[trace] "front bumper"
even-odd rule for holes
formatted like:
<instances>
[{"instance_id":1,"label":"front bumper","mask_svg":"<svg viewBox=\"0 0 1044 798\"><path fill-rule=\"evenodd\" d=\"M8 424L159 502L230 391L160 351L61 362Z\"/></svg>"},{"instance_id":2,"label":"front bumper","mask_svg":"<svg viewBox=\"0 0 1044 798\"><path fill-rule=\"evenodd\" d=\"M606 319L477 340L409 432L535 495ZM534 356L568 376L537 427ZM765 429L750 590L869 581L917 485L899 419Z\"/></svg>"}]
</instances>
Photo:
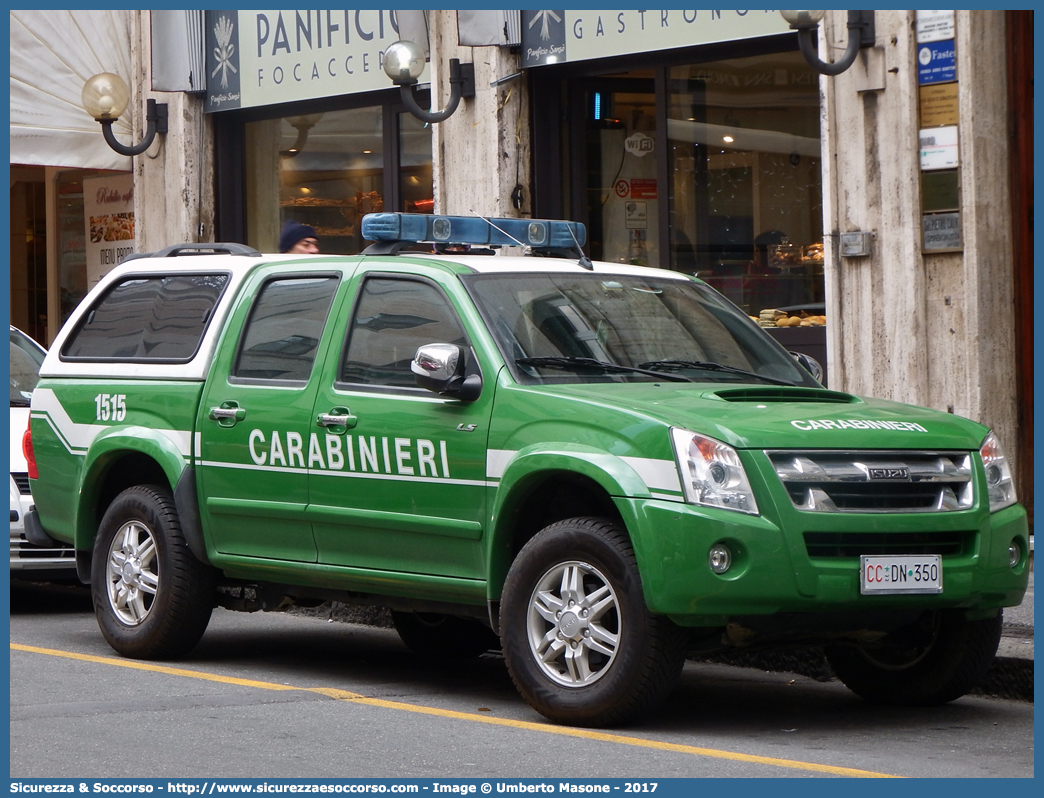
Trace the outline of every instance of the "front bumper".
<instances>
[{"instance_id":1,"label":"front bumper","mask_svg":"<svg viewBox=\"0 0 1044 798\"><path fill-rule=\"evenodd\" d=\"M860 613L955 608L985 612L1021 603L1029 578L1028 526L1025 511L1018 504L995 513L977 511L916 515L780 513L780 520L666 501L642 499L617 499L617 505L630 528L648 607L655 613L668 615L683 626L725 626L735 617L796 613L853 613L853 623ZM943 591L936 595L860 595L858 556L809 556L804 533L831 530L864 534L943 532L961 529L967 542L960 552L943 556ZM733 553L733 566L724 574L713 573L707 560L710 547L716 543L725 543ZM1008 545L1013 539L1019 543L1022 556L1014 568L1008 564Z\"/></svg>"}]
</instances>

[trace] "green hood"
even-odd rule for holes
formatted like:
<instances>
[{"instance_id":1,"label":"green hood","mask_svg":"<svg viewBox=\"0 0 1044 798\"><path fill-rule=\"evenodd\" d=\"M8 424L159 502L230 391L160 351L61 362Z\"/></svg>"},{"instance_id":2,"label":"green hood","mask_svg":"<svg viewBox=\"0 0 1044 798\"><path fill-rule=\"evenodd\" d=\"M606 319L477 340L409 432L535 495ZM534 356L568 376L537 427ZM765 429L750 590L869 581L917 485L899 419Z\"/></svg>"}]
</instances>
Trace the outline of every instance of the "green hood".
<instances>
[{"instance_id":1,"label":"green hood","mask_svg":"<svg viewBox=\"0 0 1044 798\"><path fill-rule=\"evenodd\" d=\"M610 406L617 411L630 411L671 426L679 426L714 437L738 448L913 449L978 449L989 430L976 422L940 411L879 399L869 399L824 389L793 388L780 386L726 386L719 384L635 383L555 386L548 392Z\"/></svg>"}]
</instances>

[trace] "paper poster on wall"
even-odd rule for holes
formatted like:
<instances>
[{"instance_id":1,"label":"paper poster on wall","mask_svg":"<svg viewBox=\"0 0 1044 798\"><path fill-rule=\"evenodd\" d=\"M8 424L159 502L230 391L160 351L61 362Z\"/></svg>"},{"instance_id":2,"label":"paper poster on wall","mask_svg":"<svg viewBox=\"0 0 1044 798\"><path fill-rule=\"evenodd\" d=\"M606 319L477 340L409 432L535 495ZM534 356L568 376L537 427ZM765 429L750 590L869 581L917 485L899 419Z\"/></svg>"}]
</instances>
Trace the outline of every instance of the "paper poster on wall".
<instances>
[{"instance_id":1,"label":"paper poster on wall","mask_svg":"<svg viewBox=\"0 0 1044 798\"><path fill-rule=\"evenodd\" d=\"M127 174L83 179L86 260L88 287L92 287L127 255L135 252L135 227L133 193L133 174Z\"/></svg>"}]
</instances>

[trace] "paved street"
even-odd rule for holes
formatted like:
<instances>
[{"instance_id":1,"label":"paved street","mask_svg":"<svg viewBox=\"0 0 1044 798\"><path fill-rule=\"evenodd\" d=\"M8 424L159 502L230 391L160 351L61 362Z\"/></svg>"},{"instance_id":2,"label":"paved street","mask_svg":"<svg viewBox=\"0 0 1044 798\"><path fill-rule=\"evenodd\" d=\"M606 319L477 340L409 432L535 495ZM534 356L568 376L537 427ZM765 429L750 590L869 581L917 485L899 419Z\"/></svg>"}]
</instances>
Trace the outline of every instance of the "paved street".
<instances>
[{"instance_id":1,"label":"paved street","mask_svg":"<svg viewBox=\"0 0 1044 798\"><path fill-rule=\"evenodd\" d=\"M116 657L100 637L84 590L14 586L11 594L11 771L14 776L127 777L381 776L386 777L792 777L888 774L921 777L1033 776L1033 703L968 696L944 707L922 710L874 707L856 698L838 683L754 669L690 663L668 705L640 726L595 733L549 725L518 697L498 656L463 661L423 660L409 653L391 630L281 614L239 614L218 610L200 646L187 659L166 663L141 663Z\"/></svg>"}]
</instances>

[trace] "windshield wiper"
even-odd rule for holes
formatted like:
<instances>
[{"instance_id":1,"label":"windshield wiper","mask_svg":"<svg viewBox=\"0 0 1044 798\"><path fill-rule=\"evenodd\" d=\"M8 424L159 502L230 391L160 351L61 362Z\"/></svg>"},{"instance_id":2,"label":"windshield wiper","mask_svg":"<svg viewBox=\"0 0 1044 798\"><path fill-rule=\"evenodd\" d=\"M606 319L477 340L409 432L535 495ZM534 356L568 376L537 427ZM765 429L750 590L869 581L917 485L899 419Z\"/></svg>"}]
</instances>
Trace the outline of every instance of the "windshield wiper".
<instances>
[{"instance_id":1,"label":"windshield wiper","mask_svg":"<svg viewBox=\"0 0 1044 798\"><path fill-rule=\"evenodd\" d=\"M642 368L671 369L678 369L689 368L723 372L752 377L769 383L794 387L795 383L785 380L764 375L740 368L712 362L681 360L658 360L640 364Z\"/></svg>"},{"instance_id":2,"label":"windshield wiper","mask_svg":"<svg viewBox=\"0 0 1044 798\"><path fill-rule=\"evenodd\" d=\"M556 356L557 357L525 357L516 359L516 363L520 365L577 370L588 369L597 370L607 373L638 373L666 380L692 382L689 378L681 375L644 368L626 366L599 360L593 358Z\"/></svg>"},{"instance_id":3,"label":"windshield wiper","mask_svg":"<svg viewBox=\"0 0 1044 798\"><path fill-rule=\"evenodd\" d=\"M31 405L30 401L28 400L11 399L10 404L11 407L30 407Z\"/></svg>"}]
</instances>

